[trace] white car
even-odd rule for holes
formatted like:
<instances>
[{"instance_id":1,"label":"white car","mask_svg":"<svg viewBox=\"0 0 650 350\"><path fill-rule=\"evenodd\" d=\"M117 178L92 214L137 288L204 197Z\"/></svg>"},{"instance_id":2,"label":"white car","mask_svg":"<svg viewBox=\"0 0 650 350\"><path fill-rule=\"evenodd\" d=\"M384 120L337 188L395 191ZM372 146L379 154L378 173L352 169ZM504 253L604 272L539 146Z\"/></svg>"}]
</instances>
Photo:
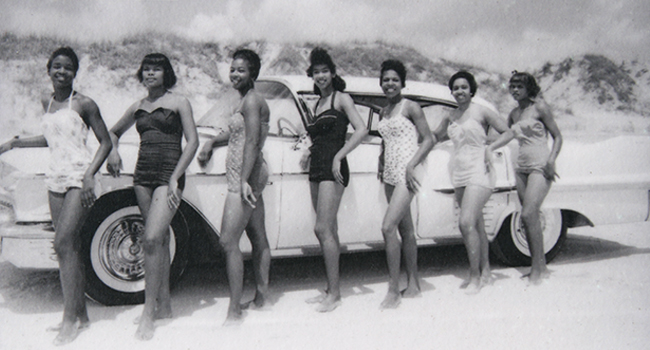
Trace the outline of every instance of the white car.
<instances>
[{"instance_id":1,"label":"white car","mask_svg":"<svg viewBox=\"0 0 650 350\"><path fill-rule=\"evenodd\" d=\"M557 165L561 178L553 187L544 204L542 219L546 257L550 262L562 246L568 227L606 223L641 221L648 219L650 188L650 143L648 137L611 139L601 143L582 144L566 142ZM276 257L320 254L320 247L313 231L315 215L311 204L308 175L298 164L305 147L305 126L310 122L315 101L312 79L302 76L259 78L255 88L266 98L271 111L270 131L263 151L271 174L263 194L266 206L266 227L272 255ZM132 188L132 175L138 151L138 137L134 135L121 137L120 150L124 163L124 170L120 178L112 178L103 169L99 177L101 197L96 201L83 227L82 236L87 278L87 296L106 305L142 303L144 297L144 275L141 239L143 225ZM45 148L14 149L2 155L0 165L1 183L7 190L0 193L0 205L4 205L1 230L2 258L21 268L56 269L58 265L52 246L53 237L44 176L49 151ZM377 78L346 78L347 90L372 133L348 157L351 173L350 183L344 193L338 216L339 235L343 252L384 249L380 227L387 205L382 185L377 177L380 138L376 134L378 111L385 101ZM215 150L211 161L203 168L195 161L189 166L182 204L171 225L172 283L179 279L188 261L214 260L220 253L218 237L226 191L225 147ZM458 210L449 176L448 163L452 146L449 141L437 144L427 159L428 175L412 204L412 211L418 244L463 243L457 223ZM495 152L497 185L484 211L486 229L495 257L510 265L530 264L530 256L519 218L511 150L505 147ZM457 106L446 86L408 81L402 95L421 105L433 130L446 110ZM201 142L220 132L231 112L232 96L227 94L197 123ZM630 148L644 153L634 162L626 161L614 150ZM243 237L241 245L244 252L250 252L248 241ZM475 102L490 105L478 97Z\"/></svg>"}]
</instances>

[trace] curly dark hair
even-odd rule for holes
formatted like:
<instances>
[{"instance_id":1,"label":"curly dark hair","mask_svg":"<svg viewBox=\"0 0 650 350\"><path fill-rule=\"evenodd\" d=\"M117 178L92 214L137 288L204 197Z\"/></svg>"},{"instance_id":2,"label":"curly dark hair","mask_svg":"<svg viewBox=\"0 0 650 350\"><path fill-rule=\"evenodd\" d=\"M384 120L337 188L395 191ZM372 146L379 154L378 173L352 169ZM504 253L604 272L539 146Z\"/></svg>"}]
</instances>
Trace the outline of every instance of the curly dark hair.
<instances>
[{"instance_id":1,"label":"curly dark hair","mask_svg":"<svg viewBox=\"0 0 650 350\"><path fill-rule=\"evenodd\" d=\"M310 61L310 65L307 70L307 75L313 78L313 70L316 65L326 65L332 74L333 75L332 82L333 88L338 91L344 91L346 86L345 81L341 77L336 74L336 66L328 52L324 49L320 47L315 47L311 52L309 57ZM314 92L320 95L320 89L314 85Z\"/></svg>"},{"instance_id":2,"label":"curly dark hair","mask_svg":"<svg viewBox=\"0 0 650 350\"><path fill-rule=\"evenodd\" d=\"M161 53L151 53L144 57L138 70L136 76L141 83L143 80L143 70L145 65L150 65L159 66L163 68L163 86L168 89L172 87L177 83L177 79L172 66L168 57Z\"/></svg>"},{"instance_id":3,"label":"curly dark hair","mask_svg":"<svg viewBox=\"0 0 650 350\"><path fill-rule=\"evenodd\" d=\"M474 96L477 90L478 86L474 77L472 74L466 71L460 71L456 73L449 79L448 86L450 90L453 90L453 85L456 79L466 79L468 82L470 86L470 93L472 97Z\"/></svg>"},{"instance_id":4,"label":"curly dark hair","mask_svg":"<svg viewBox=\"0 0 650 350\"><path fill-rule=\"evenodd\" d=\"M380 86L385 72L389 70L395 71L398 75L401 81L402 87L405 87L405 83L407 71L405 66L400 60L390 59L385 61L381 63L380 80Z\"/></svg>"},{"instance_id":5,"label":"curly dark hair","mask_svg":"<svg viewBox=\"0 0 650 350\"><path fill-rule=\"evenodd\" d=\"M79 60L76 54L72 48L68 47L60 47L53 52L50 56L46 64L48 72L51 68L53 60L59 56L66 56L72 61L74 73L76 74L79 68Z\"/></svg>"},{"instance_id":6,"label":"curly dark hair","mask_svg":"<svg viewBox=\"0 0 650 350\"><path fill-rule=\"evenodd\" d=\"M515 70L512 76L509 81L509 84L518 83L522 83L526 89L529 97L533 98L537 96L541 90L541 89L537 83L535 78L532 74L525 72L519 72Z\"/></svg>"},{"instance_id":7,"label":"curly dark hair","mask_svg":"<svg viewBox=\"0 0 650 350\"><path fill-rule=\"evenodd\" d=\"M259 55L253 51L249 49L237 49L233 54L233 60L242 59L248 62L249 69L252 80L256 80L258 78L261 67L261 61Z\"/></svg>"}]
</instances>

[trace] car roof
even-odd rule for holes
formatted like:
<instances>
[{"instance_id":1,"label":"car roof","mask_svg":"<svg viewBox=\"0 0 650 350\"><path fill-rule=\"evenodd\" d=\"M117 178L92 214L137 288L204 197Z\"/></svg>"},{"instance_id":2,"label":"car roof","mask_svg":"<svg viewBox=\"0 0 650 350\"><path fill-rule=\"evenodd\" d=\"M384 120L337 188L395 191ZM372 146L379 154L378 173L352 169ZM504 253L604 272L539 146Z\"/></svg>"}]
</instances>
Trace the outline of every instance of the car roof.
<instances>
[{"instance_id":1,"label":"car roof","mask_svg":"<svg viewBox=\"0 0 650 350\"><path fill-rule=\"evenodd\" d=\"M407 80L406 86L402 91L402 95L410 99L417 100L421 102L440 103L451 106L456 106L456 102L447 87L436 83L427 83ZM378 78L360 77L344 77L346 84L345 92L353 96L358 95L384 97L384 94L379 84ZM299 95L306 94L313 94L313 80L307 76L301 75L286 75L282 76L274 76L260 77L257 81L275 81L282 82Z\"/></svg>"},{"instance_id":2,"label":"car roof","mask_svg":"<svg viewBox=\"0 0 650 350\"><path fill-rule=\"evenodd\" d=\"M402 91L402 95L410 99L418 101L421 105L440 104L446 105L452 107L457 107L457 104L448 87L437 83L422 82L407 80L406 86ZM384 94L378 82L378 78L362 77L346 77L342 78L346 81L346 87L345 92L353 96L384 97ZM260 77L257 81L273 81L280 82L286 85L293 91L299 95L308 94L313 94L313 80L305 75L280 75L278 76L268 76ZM489 108L495 112L499 113L494 105L480 97L474 96L472 101Z\"/></svg>"}]
</instances>

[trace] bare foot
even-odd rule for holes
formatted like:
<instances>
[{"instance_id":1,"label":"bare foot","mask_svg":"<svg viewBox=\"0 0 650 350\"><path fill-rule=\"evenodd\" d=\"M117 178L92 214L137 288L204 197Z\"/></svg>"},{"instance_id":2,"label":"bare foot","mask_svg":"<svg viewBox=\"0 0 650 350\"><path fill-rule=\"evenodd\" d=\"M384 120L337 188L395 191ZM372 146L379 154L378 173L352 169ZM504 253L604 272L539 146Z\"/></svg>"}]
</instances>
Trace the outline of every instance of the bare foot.
<instances>
[{"instance_id":1,"label":"bare foot","mask_svg":"<svg viewBox=\"0 0 650 350\"><path fill-rule=\"evenodd\" d=\"M394 309L398 307L401 303L401 295L400 293L396 293L388 292L385 298L380 305L380 309L384 310L385 309Z\"/></svg>"},{"instance_id":2,"label":"bare foot","mask_svg":"<svg viewBox=\"0 0 650 350\"><path fill-rule=\"evenodd\" d=\"M318 305L316 308L316 311L321 312L330 312L334 310L339 306L341 305L341 300L339 295L339 297L335 297L331 295L327 295Z\"/></svg>"},{"instance_id":3,"label":"bare foot","mask_svg":"<svg viewBox=\"0 0 650 350\"><path fill-rule=\"evenodd\" d=\"M62 322L60 330L53 342L54 346L59 346L67 344L71 342L76 338L79 333L79 322Z\"/></svg>"},{"instance_id":4,"label":"bare foot","mask_svg":"<svg viewBox=\"0 0 650 350\"><path fill-rule=\"evenodd\" d=\"M237 313L237 311L233 311L229 310L227 317L222 326L227 327L233 326L237 326L243 323L244 318L243 313L240 309Z\"/></svg>"},{"instance_id":5,"label":"bare foot","mask_svg":"<svg viewBox=\"0 0 650 350\"><path fill-rule=\"evenodd\" d=\"M534 286L536 286L541 285L544 279L549 279L550 277L550 270L546 269L544 269L541 271L531 270L531 272L522 276L522 279L528 279L528 284Z\"/></svg>"},{"instance_id":6,"label":"bare foot","mask_svg":"<svg viewBox=\"0 0 650 350\"><path fill-rule=\"evenodd\" d=\"M480 292L481 286L480 279L478 278L470 278L470 279L467 286L465 290L465 294L470 295L474 295Z\"/></svg>"},{"instance_id":7,"label":"bare foot","mask_svg":"<svg viewBox=\"0 0 650 350\"><path fill-rule=\"evenodd\" d=\"M168 310L161 310L157 309L155 312L153 320L155 321L158 320L174 318L172 313L171 308ZM143 315L139 315L133 320L133 324L140 324L142 316Z\"/></svg>"},{"instance_id":8,"label":"bare foot","mask_svg":"<svg viewBox=\"0 0 650 350\"><path fill-rule=\"evenodd\" d=\"M147 341L153 338L155 327L152 319L148 317L141 317L139 325L135 335L136 339L144 341Z\"/></svg>"},{"instance_id":9,"label":"bare foot","mask_svg":"<svg viewBox=\"0 0 650 350\"><path fill-rule=\"evenodd\" d=\"M77 328L79 331L84 330L90 327L90 322L87 318L86 320L77 320L78 324ZM63 324L63 322L62 322L58 324L47 328L46 329L47 332L57 332L61 331Z\"/></svg>"},{"instance_id":10,"label":"bare foot","mask_svg":"<svg viewBox=\"0 0 650 350\"><path fill-rule=\"evenodd\" d=\"M420 289L415 287L409 287L401 291L401 297L406 298L417 298L422 296Z\"/></svg>"},{"instance_id":11,"label":"bare foot","mask_svg":"<svg viewBox=\"0 0 650 350\"><path fill-rule=\"evenodd\" d=\"M321 291L321 294L315 297L309 298L304 301L309 304L313 304L322 303L328 295L327 292L325 292Z\"/></svg>"},{"instance_id":12,"label":"bare foot","mask_svg":"<svg viewBox=\"0 0 650 350\"><path fill-rule=\"evenodd\" d=\"M494 281L494 279L490 271L484 271L481 273L480 282L480 286L483 287L489 285L493 285Z\"/></svg>"}]
</instances>

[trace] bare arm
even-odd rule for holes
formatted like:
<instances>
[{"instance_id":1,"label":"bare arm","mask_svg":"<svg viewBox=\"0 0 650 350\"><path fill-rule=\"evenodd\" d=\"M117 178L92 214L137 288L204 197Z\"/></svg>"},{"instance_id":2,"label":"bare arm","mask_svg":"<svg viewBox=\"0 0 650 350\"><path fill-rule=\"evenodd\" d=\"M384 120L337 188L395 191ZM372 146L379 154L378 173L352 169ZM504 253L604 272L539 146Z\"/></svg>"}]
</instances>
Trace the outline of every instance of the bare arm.
<instances>
[{"instance_id":1,"label":"bare arm","mask_svg":"<svg viewBox=\"0 0 650 350\"><path fill-rule=\"evenodd\" d=\"M122 169L122 162L118 150L119 139L125 131L126 132L135 122L135 116L134 114L140 102L138 101L129 107L122 117L109 131L109 136L112 143L112 149L109 154L107 161L107 169L112 176L119 176L120 169Z\"/></svg>"},{"instance_id":2,"label":"bare arm","mask_svg":"<svg viewBox=\"0 0 650 350\"><path fill-rule=\"evenodd\" d=\"M25 138L21 138L15 137L6 142L0 146L0 155L14 148L40 147L47 147L48 145L46 140L43 135L38 135L40 136L36 136Z\"/></svg>"},{"instance_id":3,"label":"bare arm","mask_svg":"<svg viewBox=\"0 0 650 350\"><path fill-rule=\"evenodd\" d=\"M549 105L543 101L539 101L535 104L541 120L553 138L553 144L551 152L549 158L549 162L555 162L558 156L562 146L563 142L563 138L559 129L555 121L551 110Z\"/></svg>"},{"instance_id":4,"label":"bare arm","mask_svg":"<svg viewBox=\"0 0 650 350\"><path fill-rule=\"evenodd\" d=\"M419 137L422 141L417 151L407 165L406 172L406 186L413 192L417 192L420 186L418 179L414 175L414 168L424 160L432 149L434 144L432 134L430 130L424 114L422 110L418 104L413 102L407 101L407 112L409 117L416 127Z\"/></svg>"},{"instance_id":5,"label":"bare arm","mask_svg":"<svg viewBox=\"0 0 650 350\"><path fill-rule=\"evenodd\" d=\"M95 199L94 188L94 176L106 159L112 148L112 142L105 124L102 118L98 107L92 99L84 97L81 102L82 112L85 117L84 120L88 122L99 142L99 146L83 178L82 204L86 206L91 206Z\"/></svg>"},{"instance_id":6,"label":"bare arm","mask_svg":"<svg viewBox=\"0 0 650 350\"><path fill-rule=\"evenodd\" d=\"M197 156L197 160L201 167L205 167L208 163L212 156L212 152L214 148L226 146L228 142L230 135L229 131L222 130L221 132L214 137L206 141L199 152Z\"/></svg>"},{"instance_id":7,"label":"bare arm","mask_svg":"<svg viewBox=\"0 0 650 350\"><path fill-rule=\"evenodd\" d=\"M561 149L563 143L563 139L560 131L555 121L549 105L542 100L535 103L536 110L539 112L540 119L547 129L553 138L553 145L546 165L544 168L544 173L546 178L554 182L555 177L559 177L555 170L555 162Z\"/></svg>"},{"instance_id":8,"label":"bare arm","mask_svg":"<svg viewBox=\"0 0 650 350\"><path fill-rule=\"evenodd\" d=\"M449 115L448 114L443 117L443 118L437 127L432 133L432 134L434 145L439 142L440 142L446 138L447 134L447 130L450 123Z\"/></svg>"},{"instance_id":9,"label":"bare arm","mask_svg":"<svg viewBox=\"0 0 650 350\"><path fill-rule=\"evenodd\" d=\"M346 114L355 131L350 138L334 157L332 170L336 179L341 183L343 183L343 177L340 172L340 164L342 159L361 143L363 139L368 133L368 131L354 104L352 99L347 93L339 93L339 97L336 101L339 106Z\"/></svg>"},{"instance_id":10,"label":"bare arm","mask_svg":"<svg viewBox=\"0 0 650 350\"><path fill-rule=\"evenodd\" d=\"M170 188L176 189L178 179L181 177L193 159L198 147L198 136L194 120L191 106L188 100L183 97L179 97L177 110L180 117L184 136L187 142L175 168L170 177Z\"/></svg>"},{"instance_id":11,"label":"bare arm","mask_svg":"<svg viewBox=\"0 0 650 350\"><path fill-rule=\"evenodd\" d=\"M512 130L508 127L508 122L502 118L495 112L488 108L483 107L484 112L484 117L487 123L496 130L500 133L500 136L492 143L487 147L486 152L492 153L495 150L504 146L510 142L514 138L514 134Z\"/></svg>"}]
</instances>

